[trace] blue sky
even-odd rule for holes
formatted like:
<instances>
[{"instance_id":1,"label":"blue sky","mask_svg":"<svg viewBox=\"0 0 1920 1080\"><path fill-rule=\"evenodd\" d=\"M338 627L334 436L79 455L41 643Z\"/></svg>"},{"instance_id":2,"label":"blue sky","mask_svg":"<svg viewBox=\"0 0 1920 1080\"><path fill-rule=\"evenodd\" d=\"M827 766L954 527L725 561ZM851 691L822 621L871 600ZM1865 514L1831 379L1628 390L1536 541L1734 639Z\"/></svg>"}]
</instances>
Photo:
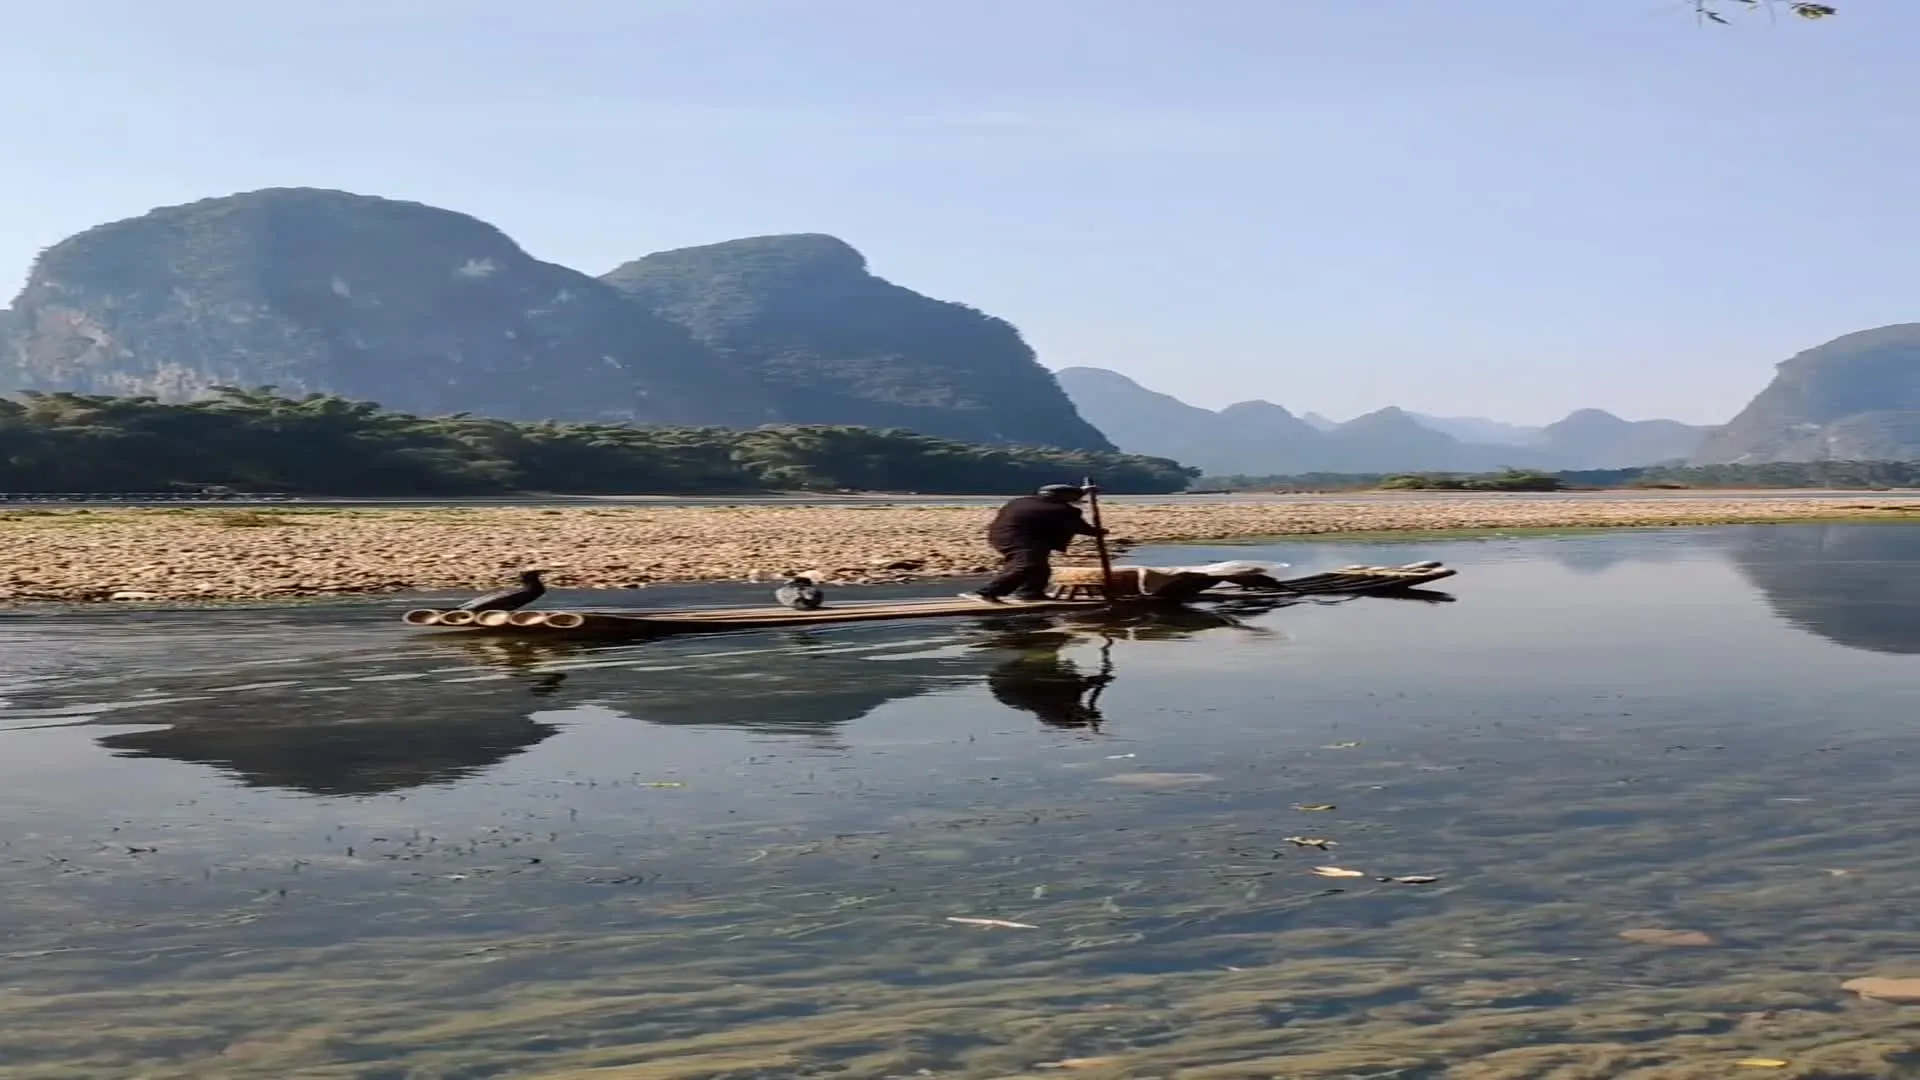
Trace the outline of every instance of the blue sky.
<instances>
[{"instance_id":1,"label":"blue sky","mask_svg":"<svg viewBox=\"0 0 1920 1080\"><path fill-rule=\"evenodd\" d=\"M272 185L314 185L430 202L494 222L539 257L596 273L647 251L767 232L830 231L862 249L883 277L1011 319L1051 366L1103 365L1210 407L1254 396L1341 418L1389 404L1539 423L1581 406L1715 423L1738 409L1787 355L1853 329L1920 319L1920 114L1902 105L1920 99L1920 2L1844 0L1837 20L1741 17L1732 28L1698 26L1679 0L517 0L85 1L10 11L0 45L0 96L10 103L0 188L0 296L16 288L35 252L77 230L159 205Z\"/></svg>"}]
</instances>

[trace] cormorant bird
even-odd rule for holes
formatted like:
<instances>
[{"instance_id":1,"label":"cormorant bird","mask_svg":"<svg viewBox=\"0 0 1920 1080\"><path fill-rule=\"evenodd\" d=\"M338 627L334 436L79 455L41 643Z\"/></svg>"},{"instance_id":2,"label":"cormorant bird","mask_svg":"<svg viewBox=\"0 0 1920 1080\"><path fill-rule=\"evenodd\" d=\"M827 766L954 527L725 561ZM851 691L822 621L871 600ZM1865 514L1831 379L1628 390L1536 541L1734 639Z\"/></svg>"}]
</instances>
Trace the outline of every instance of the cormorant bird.
<instances>
[{"instance_id":1,"label":"cormorant bird","mask_svg":"<svg viewBox=\"0 0 1920 1080\"><path fill-rule=\"evenodd\" d=\"M815 582L815 578L805 575L798 575L792 578L775 592L775 597L780 604L793 609L802 611L819 609L824 603L824 595Z\"/></svg>"},{"instance_id":2,"label":"cormorant bird","mask_svg":"<svg viewBox=\"0 0 1920 1080\"><path fill-rule=\"evenodd\" d=\"M542 570L525 570L519 575L520 587L501 590L481 596L461 605L458 610L477 611L510 611L524 607L543 596L547 590L541 579Z\"/></svg>"}]
</instances>

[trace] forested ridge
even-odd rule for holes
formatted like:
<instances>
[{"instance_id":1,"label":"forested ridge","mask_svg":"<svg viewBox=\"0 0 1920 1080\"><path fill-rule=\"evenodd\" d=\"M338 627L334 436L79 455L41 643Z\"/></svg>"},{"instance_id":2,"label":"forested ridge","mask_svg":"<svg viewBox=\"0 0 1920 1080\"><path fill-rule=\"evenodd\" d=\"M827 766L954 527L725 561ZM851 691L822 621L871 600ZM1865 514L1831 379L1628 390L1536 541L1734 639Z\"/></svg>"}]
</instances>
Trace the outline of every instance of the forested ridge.
<instances>
[{"instance_id":1,"label":"forested ridge","mask_svg":"<svg viewBox=\"0 0 1920 1080\"><path fill-rule=\"evenodd\" d=\"M1920 461L1815 461L1696 466L1654 466L1600 470L1569 470L1550 473L1531 470L1506 470L1495 473L1413 473L1391 474L1320 473L1284 475L1202 475L1192 483L1196 491L1333 491L1383 488L1391 490L1544 491L1584 488L1701 489L1800 489L1867 490L1920 487Z\"/></svg>"},{"instance_id":2,"label":"forested ridge","mask_svg":"<svg viewBox=\"0 0 1920 1080\"><path fill-rule=\"evenodd\" d=\"M460 414L429 419L333 395L281 396L271 388L220 387L215 397L178 404L149 397L27 392L0 402L0 492L132 492L215 486L261 491L338 495L472 495L533 491L579 493L717 493L765 490L850 490L960 494L1012 492L1089 476L1115 494L1180 491L1197 472L1169 460L1110 452L964 444L900 430L798 425L740 429L511 421Z\"/></svg>"}]
</instances>

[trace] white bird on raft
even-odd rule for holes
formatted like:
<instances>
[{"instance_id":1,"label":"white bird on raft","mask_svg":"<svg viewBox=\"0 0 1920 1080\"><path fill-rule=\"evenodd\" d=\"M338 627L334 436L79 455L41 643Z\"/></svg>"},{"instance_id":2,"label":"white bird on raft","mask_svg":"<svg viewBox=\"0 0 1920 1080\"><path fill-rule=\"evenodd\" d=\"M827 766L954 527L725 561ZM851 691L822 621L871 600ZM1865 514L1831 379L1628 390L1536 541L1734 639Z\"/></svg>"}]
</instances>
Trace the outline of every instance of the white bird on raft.
<instances>
[{"instance_id":1,"label":"white bird on raft","mask_svg":"<svg viewBox=\"0 0 1920 1080\"><path fill-rule=\"evenodd\" d=\"M824 604L824 594L817 583L821 576L817 570L806 574L796 575L775 591L776 600L783 606L802 611L819 609Z\"/></svg>"}]
</instances>

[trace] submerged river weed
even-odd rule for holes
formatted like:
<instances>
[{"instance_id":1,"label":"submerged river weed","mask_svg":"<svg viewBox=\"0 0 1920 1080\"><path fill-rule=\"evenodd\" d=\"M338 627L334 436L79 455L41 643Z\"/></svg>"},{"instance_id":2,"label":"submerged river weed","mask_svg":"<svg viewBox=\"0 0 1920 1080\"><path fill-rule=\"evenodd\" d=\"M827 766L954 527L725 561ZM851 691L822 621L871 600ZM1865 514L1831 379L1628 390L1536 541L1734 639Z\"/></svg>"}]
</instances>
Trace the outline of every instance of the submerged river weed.
<instances>
[{"instance_id":1,"label":"submerged river weed","mask_svg":"<svg viewBox=\"0 0 1920 1080\"><path fill-rule=\"evenodd\" d=\"M1920 716L1920 528L1820 525L1436 544L1422 552L1461 569L1446 597L1273 607L1249 602L1159 625L1025 615L588 649L404 634L384 609L92 613L0 620L0 801L15 824L0 851L1 1078L483 1078L1097 1077L1518 1080L1540 1078L1912 1077L1920 1067L1920 1007L1845 984L1920 978L1910 900L1920 889L1920 854L1911 843ZM1292 546L1234 553L1318 567L1385 558L1380 549Z\"/></svg>"}]
</instances>

